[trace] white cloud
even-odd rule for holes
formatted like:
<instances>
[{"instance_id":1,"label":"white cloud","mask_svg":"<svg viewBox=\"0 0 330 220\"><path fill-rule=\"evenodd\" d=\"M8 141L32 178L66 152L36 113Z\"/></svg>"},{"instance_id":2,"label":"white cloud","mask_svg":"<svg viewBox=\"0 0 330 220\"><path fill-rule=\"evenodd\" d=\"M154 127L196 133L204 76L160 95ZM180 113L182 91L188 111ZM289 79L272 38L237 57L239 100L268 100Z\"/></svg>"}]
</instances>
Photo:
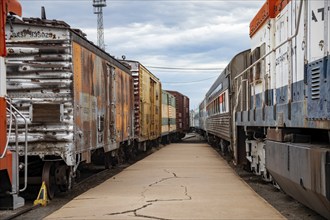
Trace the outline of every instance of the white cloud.
<instances>
[{"instance_id":1,"label":"white cloud","mask_svg":"<svg viewBox=\"0 0 330 220\"><path fill-rule=\"evenodd\" d=\"M245 49L249 48L249 22L265 1L187 1L137 1L107 1L107 6L104 10L104 30L106 49L110 54L120 58L123 54L129 59L137 60L146 66L166 66L183 67L214 68L225 67L234 55ZM87 38L96 43L97 36L96 25L96 17L93 13L92 1L37 1L21 0L23 8L23 15L29 17L39 17L41 5L46 7L47 18L63 20L74 28L80 28L87 34ZM149 69L164 82L183 82L183 84L172 84L162 83L165 89L177 90L191 98L191 108L196 107L201 100L220 72L208 71L167 71L155 69ZM193 82L211 77L215 78L197 83Z\"/></svg>"}]
</instances>

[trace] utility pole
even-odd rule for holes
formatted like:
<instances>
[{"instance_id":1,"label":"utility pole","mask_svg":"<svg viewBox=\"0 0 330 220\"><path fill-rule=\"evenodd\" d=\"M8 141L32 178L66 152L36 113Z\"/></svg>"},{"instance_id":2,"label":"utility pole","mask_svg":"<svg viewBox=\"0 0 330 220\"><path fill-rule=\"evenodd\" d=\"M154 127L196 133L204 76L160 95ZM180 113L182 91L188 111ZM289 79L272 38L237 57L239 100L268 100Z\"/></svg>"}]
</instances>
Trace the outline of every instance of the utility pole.
<instances>
[{"instance_id":1,"label":"utility pole","mask_svg":"<svg viewBox=\"0 0 330 220\"><path fill-rule=\"evenodd\" d=\"M101 49L105 50L104 37L103 17L103 7L106 7L106 0L93 0L94 14L97 14L97 37L98 45Z\"/></svg>"}]
</instances>

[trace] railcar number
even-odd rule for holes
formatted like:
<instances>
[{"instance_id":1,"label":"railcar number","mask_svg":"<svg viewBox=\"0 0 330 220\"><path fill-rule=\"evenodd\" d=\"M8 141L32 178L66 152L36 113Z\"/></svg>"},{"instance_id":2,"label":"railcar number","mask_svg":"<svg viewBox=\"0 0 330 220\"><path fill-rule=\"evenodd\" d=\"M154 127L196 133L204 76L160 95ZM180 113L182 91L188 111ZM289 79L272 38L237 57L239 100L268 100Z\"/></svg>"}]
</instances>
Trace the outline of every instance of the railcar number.
<instances>
[{"instance_id":1,"label":"railcar number","mask_svg":"<svg viewBox=\"0 0 330 220\"><path fill-rule=\"evenodd\" d=\"M53 33L49 32L49 33L37 31L23 30L24 31L17 32L13 32L11 35L12 38L41 38L52 39L56 39L56 35Z\"/></svg>"},{"instance_id":2,"label":"railcar number","mask_svg":"<svg viewBox=\"0 0 330 220\"><path fill-rule=\"evenodd\" d=\"M321 8L317 9L317 13L316 10L312 10L312 20L316 22L318 22L321 18L321 21L324 21L325 17L325 8ZM330 7L327 9L330 10Z\"/></svg>"}]
</instances>

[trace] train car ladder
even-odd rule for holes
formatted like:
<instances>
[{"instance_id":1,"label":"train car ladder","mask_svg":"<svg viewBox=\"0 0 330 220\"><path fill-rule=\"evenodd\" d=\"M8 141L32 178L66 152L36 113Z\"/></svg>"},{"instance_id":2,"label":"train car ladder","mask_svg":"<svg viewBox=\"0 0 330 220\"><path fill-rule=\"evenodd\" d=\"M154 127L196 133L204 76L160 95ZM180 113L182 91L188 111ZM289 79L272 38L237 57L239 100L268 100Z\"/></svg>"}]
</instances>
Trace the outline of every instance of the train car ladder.
<instances>
[{"instance_id":1,"label":"train car ladder","mask_svg":"<svg viewBox=\"0 0 330 220\"><path fill-rule=\"evenodd\" d=\"M27 151L28 144L27 139L28 126L27 125L27 120L12 104L10 99L6 98L7 107L6 109L9 116L8 131L8 136L7 140L6 145L3 152L1 152L0 159L2 159L11 154L12 156L12 170L11 189L10 196L3 199L0 205L0 208L12 209L16 209L24 205L24 199L21 197L19 197L19 193L24 191L27 187L28 158ZM22 119L24 122L24 130L25 134L24 139L24 187L20 189L19 178L19 166L20 168L19 159L19 144L18 135L19 137L18 130L18 119ZM14 123L15 139L15 148L9 150L9 140L12 134L13 126Z\"/></svg>"}]
</instances>

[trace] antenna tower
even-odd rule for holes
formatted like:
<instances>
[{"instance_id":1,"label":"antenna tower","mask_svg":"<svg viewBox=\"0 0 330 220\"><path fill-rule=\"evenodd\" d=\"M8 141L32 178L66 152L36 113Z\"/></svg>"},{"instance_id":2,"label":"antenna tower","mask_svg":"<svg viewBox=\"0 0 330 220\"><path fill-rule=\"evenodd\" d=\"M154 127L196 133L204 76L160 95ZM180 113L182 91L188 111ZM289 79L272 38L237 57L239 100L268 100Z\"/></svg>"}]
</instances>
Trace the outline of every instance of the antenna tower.
<instances>
[{"instance_id":1,"label":"antenna tower","mask_svg":"<svg viewBox=\"0 0 330 220\"><path fill-rule=\"evenodd\" d=\"M106 0L93 0L94 14L97 14L97 37L98 45L101 49L105 50L104 37L103 17L103 7L106 7Z\"/></svg>"}]
</instances>

